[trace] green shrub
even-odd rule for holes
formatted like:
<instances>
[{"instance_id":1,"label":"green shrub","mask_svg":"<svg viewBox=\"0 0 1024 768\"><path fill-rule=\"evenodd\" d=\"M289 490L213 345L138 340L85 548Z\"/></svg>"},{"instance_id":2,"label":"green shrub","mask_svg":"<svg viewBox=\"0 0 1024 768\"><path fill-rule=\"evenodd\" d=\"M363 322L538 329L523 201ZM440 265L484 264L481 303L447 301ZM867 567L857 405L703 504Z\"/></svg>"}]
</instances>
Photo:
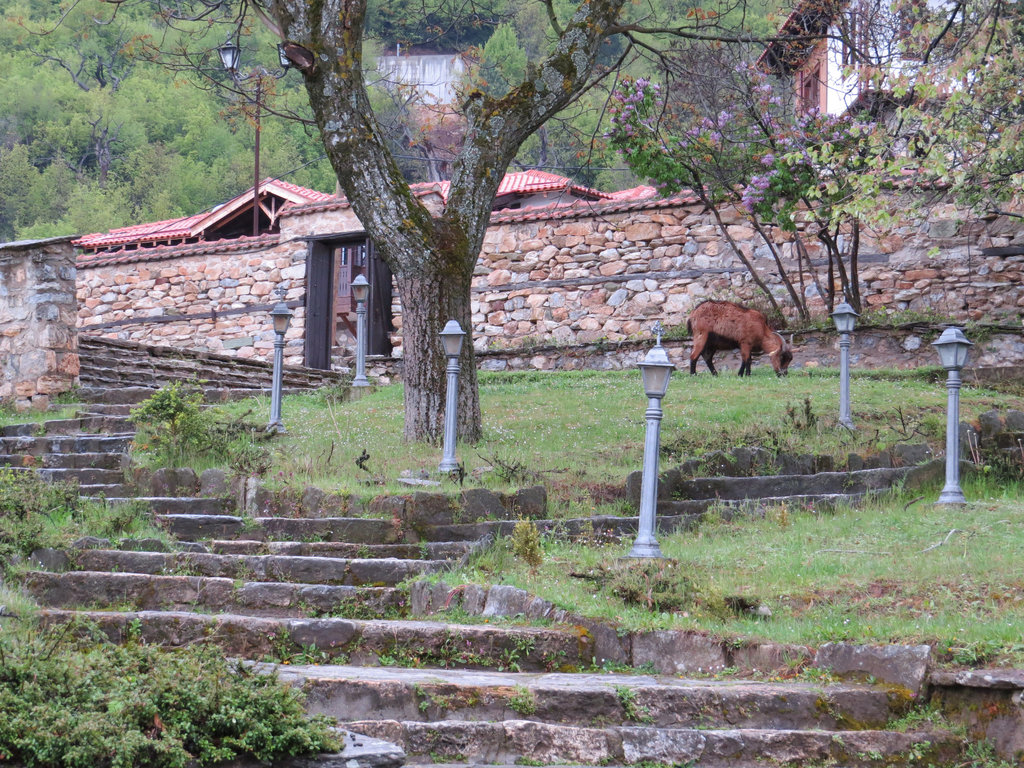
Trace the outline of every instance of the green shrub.
<instances>
[{"instance_id":1,"label":"green shrub","mask_svg":"<svg viewBox=\"0 0 1024 768\"><path fill-rule=\"evenodd\" d=\"M262 432L261 426L245 422L249 412L231 420L221 408L204 406L204 394L197 383L178 381L162 387L132 410L130 418L138 429L134 444L137 455L144 455L146 464L163 467L192 466L197 462L208 461L219 463L230 461L237 444L243 439L251 443L253 436Z\"/></svg>"},{"instance_id":2,"label":"green shrub","mask_svg":"<svg viewBox=\"0 0 1024 768\"><path fill-rule=\"evenodd\" d=\"M72 483L45 483L36 472L0 466L0 561L8 563L13 555L28 555L32 550L51 544L51 533L61 520L67 519L79 505L77 485Z\"/></svg>"},{"instance_id":3,"label":"green shrub","mask_svg":"<svg viewBox=\"0 0 1024 768\"><path fill-rule=\"evenodd\" d=\"M532 568L538 568L543 562L543 555L538 528L533 521L521 519L514 526L512 538L512 549L514 554Z\"/></svg>"},{"instance_id":4,"label":"green shrub","mask_svg":"<svg viewBox=\"0 0 1024 768\"><path fill-rule=\"evenodd\" d=\"M76 483L46 483L36 472L0 466L0 564L9 565L15 555L24 557L40 547L58 547L66 545L75 538L88 535L109 538L120 536L142 535L150 537L165 535L154 526L144 503L123 504L110 507L100 503L85 501L79 498Z\"/></svg>"},{"instance_id":5,"label":"green shrub","mask_svg":"<svg viewBox=\"0 0 1024 768\"><path fill-rule=\"evenodd\" d=\"M177 651L167 651L135 643L90 645L54 631L18 645L0 636L0 762L8 760L39 768L182 768L251 756L263 761L337 749L325 719L306 719L300 693L270 677L226 661L211 645Z\"/></svg>"},{"instance_id":6,"label":"green shrub","mask_svg":"<svg viewBox=\"0 0 1024 768\"><path fill-rule=\"evenodd\" d=\"M599 566L582 576L595 582L628 605L634 605L658 612L693 611L716 617L724 617L729 615L724 597L708 578L702 576L689 564L684 564L677 560L657 558L622 561L609 566Z\"/></svg>"}]
</instances>

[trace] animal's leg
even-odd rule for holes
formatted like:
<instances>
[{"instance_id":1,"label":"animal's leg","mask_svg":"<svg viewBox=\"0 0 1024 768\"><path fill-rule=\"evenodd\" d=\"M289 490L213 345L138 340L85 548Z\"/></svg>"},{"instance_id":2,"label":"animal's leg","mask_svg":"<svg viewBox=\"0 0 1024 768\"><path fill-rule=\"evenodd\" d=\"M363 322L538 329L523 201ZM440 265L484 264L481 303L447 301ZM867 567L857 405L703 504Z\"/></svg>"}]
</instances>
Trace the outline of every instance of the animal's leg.
<instances>
[{"instance_id":1,"label":"animal's leg","mask_svg":"<svg viewBox=\"0 0 1024 768\"><path fill-rule=\"evenodd\" d=\"M702 356L711 374L717 376L718 372L713 364L714 350L707 346L703 351Z\"/></svg>"},{"instance_id":2,"label":"animal's leg","mask_svg":"<svg viewBox=\"0 0 1024 768\"><path fill-rule=\"evenodd\" d=\"M707 341L707 332L694 332L693 341L693 346L690 355L690 374L695 376L697 361L702 354Z\"/></svg>"},{"instance_id":3,"label":"animal's leg","mask_svg":"<svg viewBox=\"0 0 1024 768\"><path fill-rule=\"evenodd\" d=\"M751 345L740 343L741 364L738 375L742 377L745 375L749 376L751 373L751 367L752 349Z\"/></svg>"}]
</instances>

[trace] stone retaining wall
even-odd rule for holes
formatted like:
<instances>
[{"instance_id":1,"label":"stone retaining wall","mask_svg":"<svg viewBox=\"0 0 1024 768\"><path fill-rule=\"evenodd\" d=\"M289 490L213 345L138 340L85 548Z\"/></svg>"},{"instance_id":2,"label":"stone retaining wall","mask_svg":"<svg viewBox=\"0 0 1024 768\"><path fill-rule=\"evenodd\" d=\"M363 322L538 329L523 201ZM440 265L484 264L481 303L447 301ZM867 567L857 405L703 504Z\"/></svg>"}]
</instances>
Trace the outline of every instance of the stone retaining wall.
<instances>
[{"instance_id":1,"label":"stone retaining wall","mask_svg":"<svg viewBox=\"0 0 1024 768\"><path fill-rule=\"evenodd\" d=\"M536 347L615 343L644 336L655 319L669 326L682 325L693 306L710 296L750 301L756 295L754 281L706 211L681 201L648 201L563 211L526 209L494 216L475 273L472 302L474 347L480 352L516 348L532 367L560 367L558 363L534 361ZM282 284L297 312L288 335L287 362L302 363L307 237L358 234L362 229L348 207L334 203L306 206L283 214L281 235L135 252L82 267L78 285L80 324L113 337L149 343L202 348L243 357L271 358L272 336L268 314L273 289ZM976 222L951 206L934 207L925 218L878 237L862 235L860 279L865 308L933 312L962 321L981 320L1019 327L1024 307L1024 224L1006 217ZM725 212L728 233L785 305L785 293L770 252L736 212ZM774 233L786 268L797 280L796 251L786 232ZM991 354L1004 364L1024 361L1024 344L1017 342ZM825 310L812 276L805 275L802 289L813 309ZM401 304L395 299L395 356L401 357ZM811 244L809 258L822 271L821 255Z\"/></svg>"},{"instance_id":2,"label":"stone retaining wall","mask_svg":"<svg viewBox=\"0 0 1024 768\"><path fill-rule=\"evenodd\" d=\"M70 390L75 386L79 369L77 346L74 255L70 243L71 237L15 242L0 245L0 403L11 402L19 411L31 407L42 409L48 408L52 396Z\"/></svg>"}]
</instances>

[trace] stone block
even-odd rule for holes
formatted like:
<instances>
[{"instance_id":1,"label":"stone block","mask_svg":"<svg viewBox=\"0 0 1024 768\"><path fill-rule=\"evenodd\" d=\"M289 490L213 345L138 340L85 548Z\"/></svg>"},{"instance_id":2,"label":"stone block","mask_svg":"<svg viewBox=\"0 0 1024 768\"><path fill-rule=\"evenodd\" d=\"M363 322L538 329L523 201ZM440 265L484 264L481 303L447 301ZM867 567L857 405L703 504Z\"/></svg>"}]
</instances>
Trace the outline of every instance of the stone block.
<instances>
[{"instance_id":1,"label":"stone block","mask_svg":"<svg viewBox=\"0 0 1024 768\"><path fill-rule=\"evenodd\" d=\"M931 657L931 647L927 645L908 646L898 645L859 645L847 643L826 643L819 648L814 659L814 667L831 670L835 675L859 678L872 677L887 683L901 686L915 694L921 691L927 679Z\"/></svg>"},{"instance_id":2,"label":"stone block","mask_svg":"<svg viewBox=\"0 0 1024 768\"><path fill-rule=\"evenodd\" d=\"M488 590L486 602L481 615L497 617L509 617L526 614L528 607L534 598L524 590L508 585L494 585Z\"/></svg>"},{"instance_id":3,"label":"stone block","mask_svg":"<svg viewBox=\"0 0 1024 768\"><path fill-rule=\"evenodd\" d=\"M542 484L521 489L505 497L507 511L510 516L528 519L544 519L547 514L547 494L546 489Z\"/></svg>"},{"instance_id":4,"label":"stone block","mask_svg":"<svg viewBox=\"0 0 1024 768\"><path fill-rule=\"evenodd\" d=\"M484 488L465 489L461 495L461 502L464 509L464 519L473 521L482 518L505 518L506 510L501 499L496 493Z\"/></svg>"},{"instance_id":5,"label":"stone block","mask_svg":"<svg viewBox=\"0 0 1024 768\"><path fill-rule=\"evenodd\" d=\"M704 635L684 631L660 630L656 631L634 633L632 640L632 666L653 665L654 669L661 674L676 674L698 672L712 672L725 668L727 661L722 642Z\"/></svg>"},{"instance_id":6,"label":"stone block","mask_svg":"<svg viewBox=\"0 0 1024 768\"><path fill-rule=\"evenodd\" d=\"M227 475L223 470L217 469L207 469L200 474L199 483L199 491L201 496L212 497L220 497L229 495L230 492Z\"/></svg>"}]
</instances>

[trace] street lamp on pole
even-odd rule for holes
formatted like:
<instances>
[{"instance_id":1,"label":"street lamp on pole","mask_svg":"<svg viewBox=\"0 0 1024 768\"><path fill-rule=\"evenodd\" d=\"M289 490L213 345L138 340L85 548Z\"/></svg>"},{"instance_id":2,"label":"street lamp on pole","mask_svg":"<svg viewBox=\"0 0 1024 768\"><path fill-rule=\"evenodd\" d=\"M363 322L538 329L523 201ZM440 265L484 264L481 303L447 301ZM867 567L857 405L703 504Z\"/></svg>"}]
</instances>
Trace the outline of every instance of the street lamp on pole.
<instances>
[{"instance_id":1,"label":"street lamp on pole","mask_svg":"<svg viewBox=\"0 0 1024 768\"><path fill-rule=\"evenodd\" d=\"M352 387L365 387L371 385L365 374L366 344L366 302L370 286L365 276L361 273L351 283L351 290L356 303L357 326L356 341L356 373L352 383Z\"/></svg>"},{"instance_id":2,"label":"street lamp on pole","mask_svg":"<svg viewBox=\"0 0 1024 768\"><path fill-rule=\"evenodd\" d=\"M658 322L653 330L657 335L657 342L639 365L644 391L648 399L648 406L645 413L646 423L638 530L638 534L628 557L641 558L659 558L663 557L655 536L656 498L657 494L660 440L660 424L663 414L660 402L666 393L673 367L661 342L662 326Z\"/></svg>"},{"instance_id":3,"label":"street lamp on pole","mask_svg":"<svg viewBox=\"0 0 1024 768\"><path fill-rule=\"evenodd\" d=\"M255 67L248 75L242 76L238 71L240 52L239 46L229 40L217 50L223 66L228 71L235 84L240 87L251 79L255 84L253 103L254 107L253 114L255 131L254 142L254 177L253 200L253 237L259 236L259 209L261 114L264 78L280 79L286 74L291 64L285 52L283 44L277 44L278 56L282 71L275 73L271 72L262 67Z\"/></svg>"},{"instance_id":4,"label":"street lamp on pole","mask_svg":"<svg viewBox=\"0 0 1024 768\"><path fill-rule=\"evenodd\" d=\"M447 377L446 405L444 427L443 457L439 465L439 472L448 472L459 469L455 454L459 360L465 333L457 321L449 320L440 334L447 359L446 373Z\"/></svg>"},{"instance_id":5,"label":"street lamp on pole","mask_svg":"<svg viewBox=\"0 0 1024 768\"><path fill-rule=\"evenodd\" d=\"M849 353L851 342L851 334L855 326L855 322L859 315L849 303L843 302L837 307L831 316L840 335L840 409L839 424L849 429L853 429L854 425L851 417L850 400L850 386Z\"/></svg>"},{"instance_id":6,"label":"street lamp on pole","mask_svg":"<svg viewBox=\"0 0 1024 768\"><path fill-rule=\"evenodd\" d=\"M281 408L283 373L283 351L285 343L285 335L293 314L284 300L284 288L278 288L279 301L269 313L272 319L275 336L274 345L274 361L271 400L271 416L266 430L270 433L282 433L286 431L281 417Z\"/></svg>"},{"instance_id":7,"label":"street lamp on pole","mask_svg":"<svg viewBox=\"0 0 1024 768\"><path fill-rule=\"evenodd\" d=\"M967 362L969 347L973 345L965 336L960 328L948 327L933 344L939 355L941 363L947 371L947 409L945 485L940 494L937 504L965 504L966 500L959 483L959 392L961 385L960 371Z\"/></svg>"}]
</instances>

